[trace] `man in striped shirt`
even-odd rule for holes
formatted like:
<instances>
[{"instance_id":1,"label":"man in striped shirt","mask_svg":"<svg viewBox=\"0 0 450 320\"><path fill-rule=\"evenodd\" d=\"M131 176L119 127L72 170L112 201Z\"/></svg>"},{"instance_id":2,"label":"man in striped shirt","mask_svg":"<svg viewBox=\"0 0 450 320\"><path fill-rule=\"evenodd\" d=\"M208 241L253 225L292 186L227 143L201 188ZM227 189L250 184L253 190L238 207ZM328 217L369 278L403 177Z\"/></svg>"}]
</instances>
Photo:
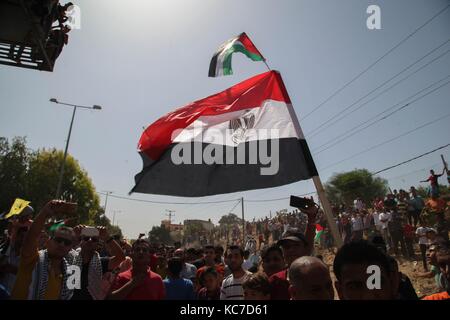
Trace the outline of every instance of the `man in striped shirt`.
<instances>
[{"instance_id":1,"label":"man in striped shirt","mask_svg":"<svg viewBox=\"0 0 450 320\"><path fill-rule=\"evenodd\" d=\"M244 260L244 253L242 248L233 245L228 248L227 253L227 258L229 262L228 266L231 270L232 274L225 278L223 281L221 289L220 300L244 300L244 294L242 284L247 278L252 273L246 271L242 268L242 264Z\"/></svg>"}]
</instances>

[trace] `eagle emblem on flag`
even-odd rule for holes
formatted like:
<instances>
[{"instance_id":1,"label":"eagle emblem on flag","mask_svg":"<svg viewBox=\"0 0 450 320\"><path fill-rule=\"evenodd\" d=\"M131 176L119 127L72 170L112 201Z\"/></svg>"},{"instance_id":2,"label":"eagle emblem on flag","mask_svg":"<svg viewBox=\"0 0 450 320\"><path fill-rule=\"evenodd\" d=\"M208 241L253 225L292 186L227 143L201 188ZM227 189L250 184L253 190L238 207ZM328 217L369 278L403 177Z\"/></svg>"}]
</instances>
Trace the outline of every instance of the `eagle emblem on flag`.
<instances>
[{"instance_id":1,"label":"eagle emblem on flag","mask_svg":"<svg viewBox=\"0 0 450 320\"><path fill-rule=\"evenodd\" d=\"M232 132L231 140L237 145L241 143L246 141L247 135L248 130L253 128L255 124L255 116L252 110L247 110L242 117L235 119L229 120L229 128Z\"/></svg>"}]
</instances>

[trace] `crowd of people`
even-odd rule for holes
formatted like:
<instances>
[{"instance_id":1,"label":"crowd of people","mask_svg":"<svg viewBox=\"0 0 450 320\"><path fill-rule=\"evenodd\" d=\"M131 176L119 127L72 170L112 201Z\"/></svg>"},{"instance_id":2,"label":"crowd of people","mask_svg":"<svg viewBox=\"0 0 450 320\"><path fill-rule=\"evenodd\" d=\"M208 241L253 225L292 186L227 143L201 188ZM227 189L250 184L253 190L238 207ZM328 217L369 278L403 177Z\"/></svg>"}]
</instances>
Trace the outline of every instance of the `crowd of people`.
<instances>
[{"instance_id":1,"label":"crowd of people","mask_svg":"<svg viewBox=\"0 0 450 320\"><path fill-rule=\"evenodd\" d=\"M29 207L11 221L6 239L1 246L0 277L0 294L2 299L87 300L163 300L331 300L337 298L342 300L363 299L445 300L450 298L450 252L446 214L447 203L434 192L428 200L421 199L412 187L409 194L403 190L393 192L383 199L377 199L368 206L360 199L356 199L352 206L335 208L335 219L345 244L338 249L334 248L327 222L318 206L305 208L291 212L280 212L274 217L246 223L247 240L244 246L239 243L229 245L207 244L200 248L164 245L150 242L142 234L132 243L108 234L104 227L76 226L72 228L62 223L47 224L49 220L56 220L62 212L73 210L65 201L51 200L33 219L33 209ZM397 260L400 256L414 260L416 252L420 252L424 270L418 277L434 277L436 284L436 294L419 298L409 278L399 271ZM374 265L380 269L380 288L374 289L368 286L368 268ZM323 256L317 253L327 248L335 254L332 271L323 260ZM79 285L70 286L74 266L79 268ZM434 229L429 226L432 220L435 224ZM431 213L426 217L426 207Z\"/></svg>"}]
</instances>

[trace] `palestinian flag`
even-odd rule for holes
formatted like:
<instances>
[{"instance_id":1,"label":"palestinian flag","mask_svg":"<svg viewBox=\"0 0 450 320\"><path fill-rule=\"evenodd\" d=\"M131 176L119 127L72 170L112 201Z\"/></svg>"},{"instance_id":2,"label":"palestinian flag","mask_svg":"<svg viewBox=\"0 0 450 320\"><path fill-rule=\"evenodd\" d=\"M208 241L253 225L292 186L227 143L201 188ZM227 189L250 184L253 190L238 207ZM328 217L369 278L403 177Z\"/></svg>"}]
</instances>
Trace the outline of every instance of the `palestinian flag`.
<instances>
[{"instance_id":1,"label":"palestinian flag","mask_svg":"<svg viewBox=\"0 0 450 320\"><path fill-rule=\"evenodd\" d=\"M278 186L310 178L318 174L280 74L276 71L269 71L246 80L224 91L191 103L164 116L149 126L142 134L138 146L144 165L143 170L135 176L136 185L131 192L194 197L211 195Z\"/></svg>"},{"instance_id":2,"label":"palestinian flag","mask_svg":"<svg viewBox=\"0 0 450 320\"><path fill-rule=\"evenodd\" d=\"M316 235L314 241L315 242L319 242L321 237L324 232L324 228L319 224L316 224Z\"/></svg>"},{"instance_id":3,"label":"palestinian flag","mask_svg":"<svg viewBox=\"0 0 450 320\"><path fill-rule=\"evenodd\" d=\"M225 75L229 75L233 74L231 65L233 53L240 52L244 54L249 58L254 61L265 61L265 59L254 45L245 32L233 38L222 44L214 55L211 61L209 71L209 77L215 77Z\"/></svg>"}]
</instances>

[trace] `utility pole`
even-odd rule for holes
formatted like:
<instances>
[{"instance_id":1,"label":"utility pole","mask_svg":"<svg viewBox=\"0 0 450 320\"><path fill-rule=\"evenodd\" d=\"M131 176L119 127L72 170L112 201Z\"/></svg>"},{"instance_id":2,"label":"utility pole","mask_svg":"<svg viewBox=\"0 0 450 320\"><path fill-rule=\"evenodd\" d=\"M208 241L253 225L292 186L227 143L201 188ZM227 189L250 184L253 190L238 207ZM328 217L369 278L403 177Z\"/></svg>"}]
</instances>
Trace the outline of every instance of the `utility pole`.
<instances>
[{"instance_id":1,"label":"utility pole","mask_svg":"<svg viewBox=\"0 0 450 320\"><path fill-rule=\"evenodd\" d=\"M173 217L176 215L172 213L176 211L174 210L169 210L167 209L165 210L170 213L166 214L165 215L169 217L169 228L170 230L170 226L172 222L172 217Z\"/></svg>"},{"instance_id":2,"label":"utility pole","mask_svg":"<svg viewBox=\"0 0 450 320\"><path fill-rule=\"evenodd\" d=\"M108 196L114 192L111 191L102 191L105 192L105 197L104 212L105 217L106 215L106 210L107 206Z\"/></svg>"},{"instance_id":3,"label":"utility pole","mask_svg":"<svg viewBox=\"0 0 450 320\"><path fill-rule=\"evenodd\" d=\"M49 101L54 103L63 105L73 107L72 117L71 120L68 135L66 142L64 154L62 163L60 169L57 188L55 199L59 199L61 195L62 191L62 187L63 179L65 168L65 164L68 152L68 148L71 136L72 129L75 116L77 108L96 110L100 110L103 108L102 107L98 105L88 106L84 106L66 103L58 101L56 98L51 98Z\"/></svg>"},{"instance_id":4,"label":"utility pole","mask_svg":"<svg viewBox=\"0 0 450 320\"><path fill-rule=\"evenodd\" d=\"M241 200L242 216L242 223L243 231L243 235L242 240L243 238L242 244L242 248L244 248L245 244L245 232L246 234L245 225L244 208L244 199L242 196Z\"/></svg>"},{"instance_id":5,"label":"utility pole","mask_svg":"<svg viewBox=\"0 0 450 320\"><path fill-rule=\"evenodd\" d=\"M116 213L120 213L122 211L120 210L113 210L113 220L112 224L114 227L115 223L114 225L115 219L115 217Z\"/></svg>"}]
</instances>

